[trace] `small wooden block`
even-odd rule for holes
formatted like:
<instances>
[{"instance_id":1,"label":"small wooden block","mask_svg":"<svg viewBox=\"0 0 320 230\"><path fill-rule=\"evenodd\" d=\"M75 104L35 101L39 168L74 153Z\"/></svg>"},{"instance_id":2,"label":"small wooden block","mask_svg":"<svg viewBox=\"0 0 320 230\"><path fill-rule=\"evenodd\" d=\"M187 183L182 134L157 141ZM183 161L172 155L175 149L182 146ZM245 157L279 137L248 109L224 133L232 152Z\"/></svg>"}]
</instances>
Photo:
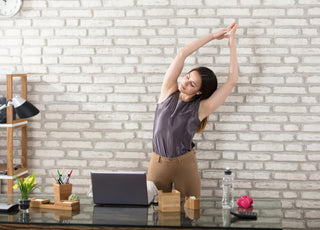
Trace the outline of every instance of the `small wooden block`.
<instances>
[{"instance_id":1,"label":"small wooden block","mask_svg":"<svg viewBox=\"0 0 320 230\"><path fill-rule=\"evenodd\" d=\"M40 205L40 208L54 209L65 210L76 210L80 208L80 204L73 206L69 205L71 206L58 205L54 203L50 203L48 204L44 204Z\"/></svg>"},{"instance_id":2,"label":"small wooden block","mask_svg":"<svg viewBox=\"0 0 320 230\"><path fill-rule=\"evenodd\" d=\"M61 200L63 201L55 202L56 207L57 206L68 207L75 207L80 206L80 202L78 201L73 201L65 200Z\"/></svg>"},{"instance_id":3,"label":"small wooden block","mask_svg":"<svg viewBox=\"0 0 320 230\"><path fill-rule=\"evenodd\" d=\"M164 212L180 212L181 208L180 207L180 192L176 190L172 190L172 192L166 193L165 193L161 190L159 190L158 195L159 211Z\"/></svg>"},{"instance_id":4,"label":"small wooden block","mask_svg":"<svg viewBox=\"0 0 320 230\"><path fill-rule=\"evenodd\" d=\"M189 209L198 210L200 209L200 200L198 198L192 197L185 197L185 202L184 207Z\"/></svg>"},{"instance_id":5,"label":"small wooden block","mask_svg":"<svg viewBox=\"0 0 320 230\"><path fill-rule=\"evenodd\" d=\"M45 204L50 203L50 199L43 199L35 198L31 198L30 207L38 208L43 204Z\"/></svg>"},{"instance_id":6,"label":"small wooden block","mask_svg":"<svg viewBox=\"0 0 320 230\"><path fill-rule=\"evenodd\" d=\"M68 210L76 210L80 209L80 202L78 201L74 201L64 200L57 202L53 203L52 201L51 203L49 199L40 199L32 198L31 201L30 207L39 208L49 209Z\"/></svg>"}]
</instances>

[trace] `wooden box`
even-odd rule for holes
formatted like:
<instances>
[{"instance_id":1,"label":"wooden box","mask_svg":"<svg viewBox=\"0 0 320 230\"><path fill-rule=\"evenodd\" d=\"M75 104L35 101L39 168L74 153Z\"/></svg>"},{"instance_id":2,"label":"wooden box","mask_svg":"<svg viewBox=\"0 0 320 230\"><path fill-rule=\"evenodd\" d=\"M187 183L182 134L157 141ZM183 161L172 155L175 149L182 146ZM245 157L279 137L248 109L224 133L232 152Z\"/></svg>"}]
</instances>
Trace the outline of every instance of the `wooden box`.
<instances>
[{"instance_id":1,"label":"wooden box","mask_svg":"<svg viewBox=\"0 0 320 230\"><path fill-rule=\"evenodd\" d=\"M35 198L31 198L30 207L35 208L40 208L42 204L46 204L50 203L50 199L43 199Z\"/></svg>"},{"instance_id":2,"label":"wooden box","mask_svg":"<svg viewBox=\"0 0 320 230\"><path fill-rule=\"evenodd\" d=\"M185 197L185 200L184 207L189 209L198 210L200 209L200 200L198 198L194 197Z\"/></svg>"},{"instance_id":3,"label":"wooden box","mask_svg":"<svg viewBox=\"0 0 320 230\"><path fill-rule=\"evenodd\" d=\"M68 200L68 199L72 192L72 184L61 184L55 183L53 184L54 188L54 194L55 202L58 202L62 200Z\"/></svg>"},{"instance_id":4,"label":"wooden box","mask_svg":"<svg viewBox=\"0 0 320 230\"><path fill-rule=\"evenodd\" d=\"M61 200L61 201L53 203L48 199L42 199L32 198L31 200L30 207L35 208L51 209L62 210L67 210L71 211L72 210L76 210L80 209L80 203L81 202L77 201Z\"/></svg>"},{"instance_id":5,"label":"wooden box","mask_svg":"<svg viewBox=\"0 0 320 230\"><path fill-rule=\"evenodd\" d=\"M180 207L180 192L176 190L172 190L172 192L166 193L165 193L161 190L159 190L158 195L159 211L164 212L180 212L181 208Z\"/></svg>"}]
</instances>

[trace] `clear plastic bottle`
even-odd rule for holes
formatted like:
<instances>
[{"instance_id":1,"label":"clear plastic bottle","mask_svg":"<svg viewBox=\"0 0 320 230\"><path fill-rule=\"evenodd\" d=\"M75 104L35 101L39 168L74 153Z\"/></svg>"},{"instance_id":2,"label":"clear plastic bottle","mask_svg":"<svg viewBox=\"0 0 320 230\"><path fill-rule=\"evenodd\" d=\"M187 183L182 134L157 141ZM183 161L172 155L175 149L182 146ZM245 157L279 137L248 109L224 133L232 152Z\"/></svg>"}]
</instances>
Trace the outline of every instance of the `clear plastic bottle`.
<instances>
[{"instance_id":1,"label":"clear plastic bottle","mask_svg":"<svg viewBox=\"0 0 320 230\"><path fill-rule=\"evenodd\" d=\"M222 184L223 193L222 200L222 208L226 208L229 209L233 208L234 203L233 192L233 186L234 182L232 174L232 171L229 169L231 168L226 168L223 179Z\"/></svg>"},{"instance_id":2,"label":"clear plastic bottle","mask_svg":"<svg viewBox=\"0 0 320 230\"><path fill-rule=\"evenodd\" d=\"M228 209L222 209L222 226L225 227L230 227L231 223L231 217L230 210Z\"/></svg>"}]
</instances>

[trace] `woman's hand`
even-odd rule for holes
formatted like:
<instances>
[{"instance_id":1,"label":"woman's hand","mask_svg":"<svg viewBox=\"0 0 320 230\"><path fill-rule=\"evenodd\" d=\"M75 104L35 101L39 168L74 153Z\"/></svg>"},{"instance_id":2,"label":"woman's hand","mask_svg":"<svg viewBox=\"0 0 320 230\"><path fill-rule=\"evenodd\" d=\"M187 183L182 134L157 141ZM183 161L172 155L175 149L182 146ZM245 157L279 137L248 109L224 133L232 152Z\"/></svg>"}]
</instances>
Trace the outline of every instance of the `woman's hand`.
<instances>
[{"instance_id":1,"label":"woman's hand","mask_svg":"<svg viewBox=\"0 0 320 230\"><path fill-rule=\"evenodd\" d=\"M230 32L228 44L229 47L234 47L236 46L235 39L235 33L237 29L237 24L235 24L232 28Z\"/></svg>"},{"instance_id":2,"label":"woman's hand","mask_svg":"<svg viewBox=\"0 0 320 230\"><path fill-rule=\"evenodd\" d=\"M226 38L227 38L231 35L228 33L232 31L232 30L236 25L235 21L234 23L233 23L227 27L223 29L222 29L219 31L213 33L213 38L219 40Z\"/></svg>"}]
</instances>

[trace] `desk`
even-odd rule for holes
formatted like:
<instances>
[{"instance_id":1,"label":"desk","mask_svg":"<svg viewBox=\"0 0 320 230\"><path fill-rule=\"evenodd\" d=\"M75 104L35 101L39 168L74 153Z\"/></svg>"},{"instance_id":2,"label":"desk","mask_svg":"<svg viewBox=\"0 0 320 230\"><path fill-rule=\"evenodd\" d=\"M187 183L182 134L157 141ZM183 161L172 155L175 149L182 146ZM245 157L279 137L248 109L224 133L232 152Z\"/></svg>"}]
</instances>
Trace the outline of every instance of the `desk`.
<instances>
[{"instance_id":1,"label":"desk","mask_svg":"<svg viewBox=\"0 0 320 230\"><path fill-rule=\"evenodd\" d=\"M228 213L223 211L220 199L200 199L200 211L195 213L190 210L185 211L182 205L182 213L164 213L157 211L157 207L152 205L149 207L143 207L95 206L91 197L80 197L80 210L76 211L64 211L34 208L30 208L29 214L25 215L21 212L14 215L0 214L0 221L1 229L31 228L40 229L103 229L128 229L128 227L135 229L150 229L156 227L159 229L169 229L171 228L188 229L192 228L197 229L235 229L243 228L250 229L282 229L282 215L281 204L279 200L254 200L254 211L258 213L258 220L239 220ZM7 202L7 198L17 202L19 196L8 197L5 195L0 195L0 203ZM53 202L53 197L43 196L37 195L38 198L50 198Z\"/></svg>"}]
</instances>

